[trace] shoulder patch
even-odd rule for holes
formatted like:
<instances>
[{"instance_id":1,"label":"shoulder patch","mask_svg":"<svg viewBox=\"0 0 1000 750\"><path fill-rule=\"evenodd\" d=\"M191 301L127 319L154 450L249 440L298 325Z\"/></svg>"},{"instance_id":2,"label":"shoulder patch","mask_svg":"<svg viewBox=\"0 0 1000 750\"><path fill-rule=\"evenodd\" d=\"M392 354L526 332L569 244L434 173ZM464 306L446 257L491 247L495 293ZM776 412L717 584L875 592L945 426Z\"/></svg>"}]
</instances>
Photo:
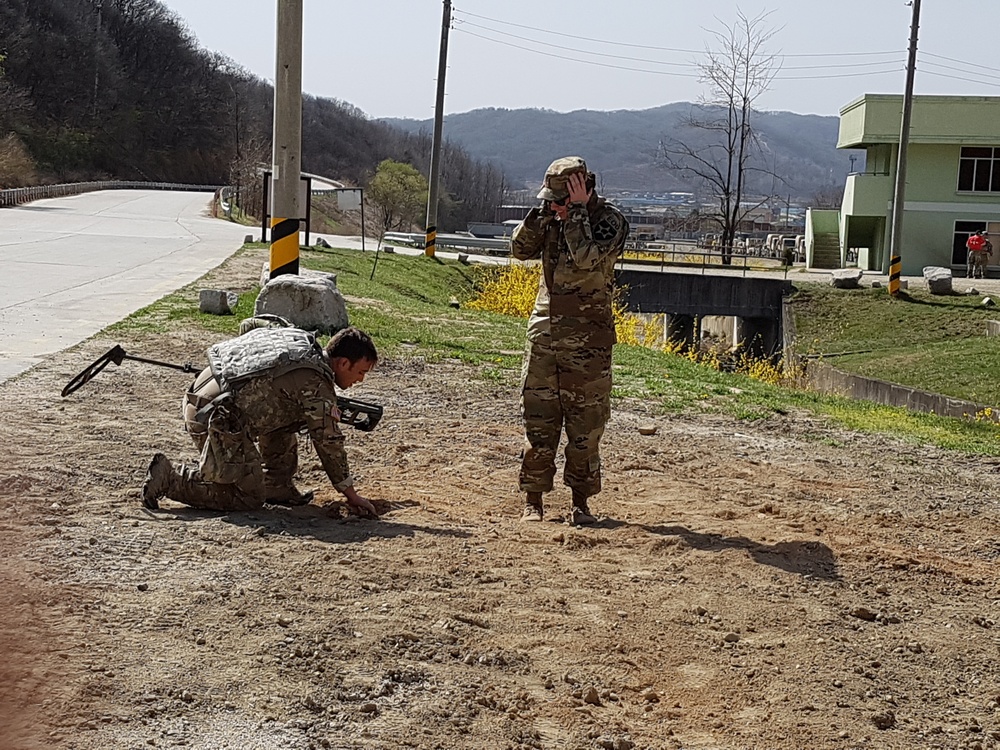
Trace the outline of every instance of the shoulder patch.
<instances>
[{"instance_id":1,"label":"shoulder patch","mask_svg":"<svg viewBox=\"0 0 1000 750\"><path fill-rule=\"evenodd\" d=\"M606 242L615 238L619 232L620 228L620 223L617 214L608 211L593 228L593 238L599 241Z\"/></svg>"}]
</instances>

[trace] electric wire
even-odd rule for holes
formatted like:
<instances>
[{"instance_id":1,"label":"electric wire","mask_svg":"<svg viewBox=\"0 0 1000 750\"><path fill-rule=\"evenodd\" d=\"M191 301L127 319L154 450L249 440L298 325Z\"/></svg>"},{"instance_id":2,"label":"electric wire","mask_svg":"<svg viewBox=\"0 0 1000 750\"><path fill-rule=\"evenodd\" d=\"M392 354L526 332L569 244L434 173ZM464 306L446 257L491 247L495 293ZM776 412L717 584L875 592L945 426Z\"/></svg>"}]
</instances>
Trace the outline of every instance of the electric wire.
<instances>
[{"instance_id":1,"label":"electric wire","mask_svg":"<svg viewBox=\"0 0 1000 750\"><path fill-rule=\"evenodd\" d=\"M963 68L936 63L931 61L923 60L918 55L918 63L924 72L933 72L927 71L925 66L930 66L947 70L979 76L978 80L982 80L984 83L988 81L982 79L992 79L1000 82L1000 75L981 73ZM962 79L965 80L972 80L970 79Z\"/></svg>"},{"instance_id":2,"label":"electric wire","mask_svg":"<svg viewBox=\"0 0 1000 750\"><path fill-rule=\"evenodd\" d=\"M462 26L468 26L518 40L524 42L528 42L550 48L574 52L591 56L604 57L648 64L672 66L698 70L698 63L684 63L649 59L580 49L576 47L560 45L510 33L472 22L460 20L456 22ZM885 65L893 61L878 61L874 62L829 64L823 65L788 66L781 65L781 70L801 70L868 67ZM776 60L780 59L784 56L779 54L766 55Z\"/></svg>"},{"instance_id":3,"label":"electric wire","mask_svg":"<svg viewBox=\"0 0 1000 750\"><path fill-rule=\"evenodd\" d=\"M454 9L455 31L496 44L566 61L625 71L685 78L698 78L702 76L702 66L697 62L683 63L580 49L512 33L468 20L472 18L509 27L529 30L533 33L555 35L562 39L569 39L617 47L662 52L683 53L701 56L710 55L712 51L666 47L625 42L568 34ZM878 76L897 73L905 69L905 62L901 62L902 51L884 51L827 53L778 53L768 56L778 61L790 58L840 58L897 56L897 60L870 60L865 62L786 66L778 64L774 80L795 81ZM918 57L922 74L942 78L980 84L993 88L1000 87L1000 75L993 76L985 70L1000 74L1000 69L920 50ZM693 72L677 72L615 64L547 51L546 49L654 66L668 66L689 70ZM543 48L526 46L466 30L466 26ZM786 75L791 71L818 71L809 75ZM942 60L966 67L956 67L935 62L926 58ZM833 72L864 67L863 72ZM945 70L967 75L955 75L938 71Z\"/></svg>"},{"instance_id":4,"label":"electric wire","mask_svg":"<svg viewBox=\"0 0 1000 750\"><path fill-rule=\"evenodd\" d=\"M461 26L457 26L453 31L494 43L548 57L612 69L685 78L700 78L702 73L684 73L633 67L590 60L545 51L501 40L464 30ZM893 63L886 61L882 65L893 64L893 68L854 73L839 73L824 75L792 76L775 75L775 80L819 80L824 79L873 76L899 72L902 68L902 63Z\"/></svg>"},{"instance_id":5,"label":"electric wire","mask_svg":"<svg viewBox=\"0 0 1000 750\"><path fill-rule=\"evenodd\" d=\"M554 32L527 25L492 18L462 10L453 9L453 13L457 15L463 15L509 26L555 35L560 37L603 44L670 52L677 52L691 54L704 54L706 50L695 50L679 48L674 48L613 41L588 37L572 35L561 32ZM841 57L898 55L902 52L898 50L890 51L868 52L820 53L777 54L778 57Z\"/></svg>"}]
</instances>

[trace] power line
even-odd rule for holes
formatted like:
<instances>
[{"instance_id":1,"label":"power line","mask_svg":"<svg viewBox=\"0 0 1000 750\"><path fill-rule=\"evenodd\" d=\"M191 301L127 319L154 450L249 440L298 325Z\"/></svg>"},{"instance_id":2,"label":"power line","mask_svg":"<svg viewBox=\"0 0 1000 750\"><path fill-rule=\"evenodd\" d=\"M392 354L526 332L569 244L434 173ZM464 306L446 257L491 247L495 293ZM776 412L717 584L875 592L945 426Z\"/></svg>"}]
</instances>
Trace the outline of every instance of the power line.
<instances>
[{"instance_id":1,"label":"power line","mask_svg":"<svg viewBox=\"0 0 1000 750\"><path fill-rule=\"evenodd\" d=\"M648 64L671 66L699 70L699 63L682 63L656 60L584 50L573 47L566 46L514 34L490 27L468 21L458 21L459 24L487 31L524 42L528 42L550 48L575 52L591 56L604 57ZM782 66L781 70L812 70L884 66L891 61L876 61L873 62L796 66ZM781 55L771 55L777 60Z\"/></svg>"},{"instance_id":2,"label":"power line","mask_svg":"<svg viewBox=\"0 0 1000 750\"><path fill-rule=\"evenodd\" d=\"M978 80L989 79L1000 80L1000 76L990 74L980 73L957 67L945 65L929 61L921 61L922 65L922 69L926 72L934 72L932 71L927 71L925 66L929 66L968 74L980 76ZM961 79L964 80L973 80L971 79Z\"/></svg>"},{"instance_id":3,"label":"power line","mask_svg":"<svg viewBox=\"0 0 1000 750\"><path fill-rule=\"evenodd\" d=\"M701 77L701 73L682 73L633 67L613 64L553 53L496 39L465 30L460 26L455 27L456 32L487 41L544 56L572 62L625 71L696 79ZM840 73L825 75L799 76L775 76L775 80L816 80L836 78L859 77L897 73L901 69L897 63L893 68L856 73ZM883 65L894 64L887 60Z\"/></svg>"},{"instance_id":4,"label":"power line","mask_svg":"<svg viewBox=\"0 0 1000 750\"><path fill-rule=\"evenodd\" d=\"M682 63L652 60L605 53L582 50L575 47L569 47L520 36L466 21L458 21L464 26L469 26L485 30L521 41L534 43L555 49L566 50L595 56L626 60L636 62L696 69L696 65L692 63Z\"/></svg>"},{"instance_id":5,"label":"power line","mask_svg":"<svg viewBox=\"0 0 1000 750\"><path fill-rule=\"evenodd\" d=\"M975 83L994 88L1000 88L1000 82L994 83L980 79L965 78L963 77L940 73L923 69L921 73L928 75L954 80Z\"/></svg>"},{"instance_id":6,"label":"power line","mask_svg":"<svg viewBox=\"0 0 1000 750\"><path fill-rule=\"evenodd\" d=\"M526 25L492 18L456 9L457 14L514 27L528 29L536 32L555 35L565 39L570 39L624 47L701 55L705 54L705 50L695 50L679 48L674 48L613 41L602 39L567 34L563 32L555 32ZM774 56L783 58L802 57L843 57L901 55L900 49L891 51L832 53L818 53L778 54Z\"/></svg>"},{"instance_id":7,"label":"power line","mask_svg":"<svg viewBox=\"0 0 1000 750\"><path fill-rule=\"evenodd\" d=\"M596 66L634 72L641 72L675 77L698 78L699 74L674 73L676 72L641 69L617 65L590 60L586 60L543 51L495 39L464 30L460 27L456 27L455 31L463 34L506 46L549 57L580 63L584 63Z\"/></svg>"},{"instance_id":8,"label":"power line","mask_svg":"<svg viewBox=\"0 0 1000 750\"><path fill-rule=\"evenodd\" d=\"M565 55L494 38L456 27L456 31L493 43L548 57L618 70L686 78L697 78L701 76L702 65L696 62L684 63L585 50L512 33L464 19L457 19L455 24L474 28L547 49L575 52L577 56ZM871 60L866 62L787 66L781 66L781 74L775 76L774 80L787 81L816 80L887 75L902 70L901 63L894 60ZM948 79L999 87L992 80L1000 81L1000 75L994 76L979 71L990 71L1000 74L1000 69L972 62L921 51L922 66L926 74ZM489 17L456 9L456 14L510 27L529 30L534 33L556 35L561 39L570 39L618 47L705 56L709 51L629 43L550 31L532 26ZM901 54L897 51L877 51L871 52L777 54L772 56L777 60L792 58L820 58L881 57ZM693 71L685 73L614 64L578 56L598 57L656 66L668 66ZM965 77L929 70L925 66L967 74L978 78ZM831 71L809 75L783 75L790 71ZM969 67L954 67L924 59L933 58ZM866 69L861 72L833 72L854 68Z\"/></svg>"},{"instance_id":9,"label":"power line","mask_svg":"<svg viewBox=\"0 0 1000 750\"><path fill-rule=\"evenodd\" d=\"M970 66L992 71L1000 73L1000 68L995 68L982 65L979 64L934 54L926 52L921 52L919 57L931 57Z\"/></svg>"}]
</instances>

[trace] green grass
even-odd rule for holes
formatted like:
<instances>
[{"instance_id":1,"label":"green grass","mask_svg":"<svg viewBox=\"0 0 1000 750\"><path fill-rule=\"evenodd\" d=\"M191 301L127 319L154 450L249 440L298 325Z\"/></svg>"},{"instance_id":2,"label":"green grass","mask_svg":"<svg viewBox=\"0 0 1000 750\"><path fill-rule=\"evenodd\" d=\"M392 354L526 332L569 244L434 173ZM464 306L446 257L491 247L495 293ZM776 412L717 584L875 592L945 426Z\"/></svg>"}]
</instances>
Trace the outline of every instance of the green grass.
<instances>
[{"instance_id":1,"label":"green grass","mask_svg":"<svg viewBox=\"0 0 1000 750\"><path fill-rule=\"evenodd\" d=\"M800 353L825 354L824 360L838 369L980 403L1000 404L1000 381L995 377L1000 367L1000 346L996 340L985 337L986 321L1000 317L1000 312L981 306L982 295L964 296L936 296L924 291L913 291L894 301L884 289L840 290L818 285L803 285L793 299Z\"/></svg>"},{"instance_id":2,"label":"green grass","mask_svg":"<svg viewBox=\"0 0 1000 750\"><path fill-rule=\"evenodd\" d=\"M801 410L828 417L841 426L861 432L890 435L912 443L929 444L973 454L1000 455L1000 428L993 422L950 418L773 385L741 375L719 372L708 366L694 363L686 358L642 348L618 346L615 352L615 384L613 396L638 398L656 402L664 413L696 411L729 415L741 421L754 421Z\"/></svg>"},{"instance_id":3,"label":"green grass","mask_svg":"<svg viewBox=\"0 0 1000 750\"><path fill-rule=\"evenodd\" d=\"M503 371L511 371L508 380L519 371L526 321L498 315L452 307L451 301L465 302L474 294L475 268L450 260L380 253L373 280L374 252L313 248L300 251L301 268L337 274L338 288L349 300L350 323L372 334L383 356L423 357L429 361L453 360L490 367L495 381ZM222 337L236 335L241 318L252 316L259 287L255 285L239 291L239 300L233 316L215 316L198 312L198 290L205 285L199 281L165 297L109 328L110 332L168 333L173 323L195 322ZM258 249L264 246L252 243L245 249Z\"/></svg>"},{"instance_id":4,"label":"green grass","mask_svg":"<svg viewBox=\"0 0 1000 750\"><path fill-rule=\"evenodd\" d=\"M347 297L351 323L371 333L383 356L460 361L477 367L470 375L498 384L515 385L519 379L526 325L526 320L450 306L453 299L463 303L473 296L477 270L454 261L399 255L380 255L375 275L371 280L374 252L310 249L301 251L301 267L336 273L340 290ZM699 412L726 415L740 421L758 421L801 410L825 416L843 427L977 454L1000 455L1000 429L991 423L946 418L776 386L743 376L720 372L682 357L639 347L617 346L614 353L614 398L634 398L653 403L662 414ZM804 323L824 351L858 349L853 337L842 332L851 329L873 345L913 338L915 351L929 350L931 324L954 331L982 329L988 314L963 298L946 298L949 308L930 302L887 303L872 292L833 294L817 287L797 297L799 309L800 341ZM202 285L196 282L114 325L111 330L168 333L174 325L195 323L222 337L235 334L240 320L251 314L258 288L243 289L235 316L218 317L199 313L197 294ZM908 333L892 336L862 317L875 317L885 308L899 316L916 312L924 316L922 325L901 323ZM809 321L814 313L827 311L827 306L839 305L840 313L830 331ZM986 361L962 373L984 373L991 365ZM899 360L899 370L916 368ZM848 302L857 299L857 312Z\"/></svg>"}]
</instances>

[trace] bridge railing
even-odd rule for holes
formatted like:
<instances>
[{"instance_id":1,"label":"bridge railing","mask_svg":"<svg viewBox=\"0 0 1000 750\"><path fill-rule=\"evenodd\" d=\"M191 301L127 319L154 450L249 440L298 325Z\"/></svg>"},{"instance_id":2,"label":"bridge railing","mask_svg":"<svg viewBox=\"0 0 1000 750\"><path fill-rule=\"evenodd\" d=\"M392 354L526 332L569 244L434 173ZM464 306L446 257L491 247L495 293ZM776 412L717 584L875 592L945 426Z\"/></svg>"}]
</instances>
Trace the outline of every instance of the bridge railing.
<instances>
[{"instance_id":1,"label":"bridge railing","mask_svg":"<svg viewBox=\"0 0 1000 750\"><path fill-rule=\"evenodd\" d=\"M8 207L20 205L38 200L75 195L94 191L124 189L159 190L203 192L215 192L223 187L218 185L199 185L159 182L123 181L93 181L77 183L67 183L0 190L0 207Z\"/></svg>"},{"instance_id":2,"label":"bridge railing","mask_svg":"<svg viewBox=\"0 0 1000 750\"><path fill-rule=\"evenodd\" d=\"M632 264L655 267L662 271L678 266L701 269L702 274L709 270L716 271L738 271L745 277L748 271L763 270L783 271L786 278L789 268L778 259L747 252L741 247L738 253L735 248L726 253L717 248L704 248L688 243L656 243L647 245L641 249L626 249L619 259L619 265ZM723 262L724 257L729 259L729 264Z\"/></svg>"}]
</instances>

